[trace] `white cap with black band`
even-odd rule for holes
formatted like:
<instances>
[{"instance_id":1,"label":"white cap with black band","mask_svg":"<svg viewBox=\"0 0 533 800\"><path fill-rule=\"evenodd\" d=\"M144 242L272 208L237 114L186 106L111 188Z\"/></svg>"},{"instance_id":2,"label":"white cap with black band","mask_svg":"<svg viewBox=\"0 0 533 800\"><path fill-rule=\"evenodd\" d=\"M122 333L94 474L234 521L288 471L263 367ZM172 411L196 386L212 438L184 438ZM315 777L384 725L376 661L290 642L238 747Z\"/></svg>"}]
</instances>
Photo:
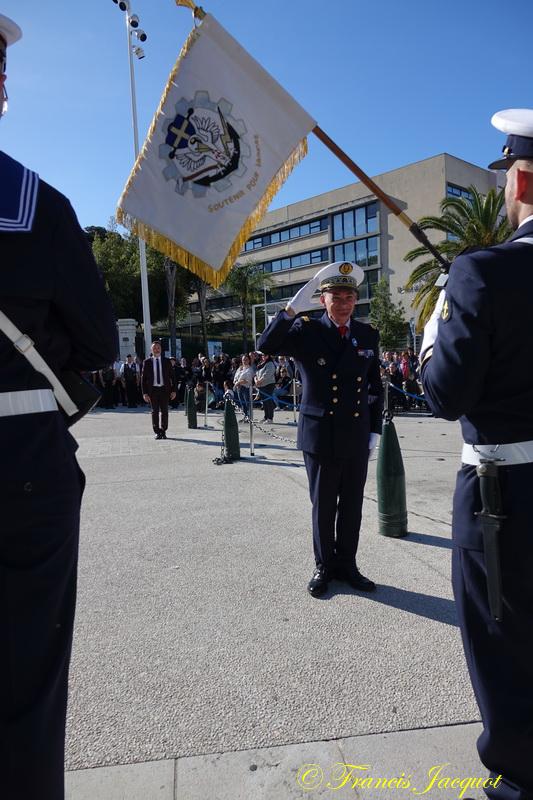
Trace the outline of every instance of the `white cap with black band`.
<instances>
[{"instance_id":1,"label":"white cap with black band","mask_svg":"<svg viewBox=\"0 0 533 800\"><path fill-rule=\"evenodd\" d=\"M17 42L22 36L22 31L18 25L13 20L2 14L0 14L0 40L1 38L7 47Z\"/></svg>"}]
</instances>

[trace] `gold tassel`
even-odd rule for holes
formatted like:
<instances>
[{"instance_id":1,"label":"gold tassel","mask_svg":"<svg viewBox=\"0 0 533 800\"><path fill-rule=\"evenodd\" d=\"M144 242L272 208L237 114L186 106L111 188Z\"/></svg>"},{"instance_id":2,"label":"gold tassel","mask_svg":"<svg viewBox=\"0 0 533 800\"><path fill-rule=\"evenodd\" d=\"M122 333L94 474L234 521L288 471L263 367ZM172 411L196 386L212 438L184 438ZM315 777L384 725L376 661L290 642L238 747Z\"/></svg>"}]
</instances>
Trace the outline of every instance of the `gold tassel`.
<instances>
[{"instance_id":1,"label":"gold tassel","mask_svg":"<svg viewBox=\"0 0 533 800\"><path fill-rule=\"evenodd\" d=\"M198 19L203 19L206 15L205 11L200 7L195 4L194 0L175 0L177 6L181 6L190 8L193 12L194 17Z\"/></svg>"},{"instance_id":2,"label":"gold tassel","mask_svg":"<svg viewBox=\"0 0 533 800\"><path fill-rule=\"evenodd\" d=\"M301 140L266 188L265 193L252 213L247 219L234 241L220 269L216 270L196 256L173 242L154 228L136 219L119 207L116 215L117 221L134 234L141 237L149 245L200 277L215 288L219 287L224 281L247 240L260 222L273 198L296 166L307 154L307 137ZM127 192L132 179L131 177L121 198L121 202Z\"/></svg>"}]
</instances>

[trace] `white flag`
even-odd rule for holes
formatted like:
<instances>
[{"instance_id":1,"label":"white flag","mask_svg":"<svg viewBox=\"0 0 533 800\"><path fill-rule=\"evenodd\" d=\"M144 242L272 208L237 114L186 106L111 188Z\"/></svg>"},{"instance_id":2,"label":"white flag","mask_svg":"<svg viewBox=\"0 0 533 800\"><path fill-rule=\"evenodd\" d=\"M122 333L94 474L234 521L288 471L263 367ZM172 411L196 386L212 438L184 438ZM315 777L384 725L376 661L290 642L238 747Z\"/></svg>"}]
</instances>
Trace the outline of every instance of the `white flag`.
<instances>
[{"instance_id":1,"label":"white flag","mask_svg":"<svg viewBox=\"0 0 533 800\"><path fill-rule=\"evenodd\" d=\"M246 241L266 211L272 199L294 167L307 153L307 135L317 124L294 100L210 15L206 15L201 24L191 32L174 67L145 141L119 202L117 220L156 248L216 287L222 283Z\"/></svg>"}]
</instances>

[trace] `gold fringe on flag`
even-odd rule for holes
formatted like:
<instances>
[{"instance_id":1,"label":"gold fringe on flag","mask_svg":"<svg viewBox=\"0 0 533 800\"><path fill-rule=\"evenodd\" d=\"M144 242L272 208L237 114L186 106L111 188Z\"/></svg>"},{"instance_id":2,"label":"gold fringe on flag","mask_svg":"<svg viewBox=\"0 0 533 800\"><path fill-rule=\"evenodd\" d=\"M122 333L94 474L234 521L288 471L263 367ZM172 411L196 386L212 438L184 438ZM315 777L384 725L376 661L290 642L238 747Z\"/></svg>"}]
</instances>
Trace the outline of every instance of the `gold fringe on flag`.
<instances>
[{"instance_id":1,"label":"gold fringe on flag","mask_svg":"<svg viewBox=\"0 0 533 800\"><path fill-rule=\"evenodd\" d=\"M153 228L138 220L125 212L119 207L117 211L117 221L143 240L148 244L198 276L215 288L221 286L235 262L245 243L253 232L266 212L273 198L282 186L298 163L307 155L307 137L303 138L299 143L273 178L255 209L245 222L234 241L220 269L216 271L208 264L193 254L181 247ZM133 173L122 196L126 194L134 173Z\"/></svg>"}]
</instances>

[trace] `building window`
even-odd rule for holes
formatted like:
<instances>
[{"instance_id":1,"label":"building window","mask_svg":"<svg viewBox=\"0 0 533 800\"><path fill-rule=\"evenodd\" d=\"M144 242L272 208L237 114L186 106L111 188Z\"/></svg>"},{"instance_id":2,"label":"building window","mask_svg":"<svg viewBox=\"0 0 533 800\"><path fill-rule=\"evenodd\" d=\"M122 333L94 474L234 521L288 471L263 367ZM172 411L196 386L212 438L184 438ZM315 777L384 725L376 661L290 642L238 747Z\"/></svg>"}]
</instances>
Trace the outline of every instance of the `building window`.
<instances>
[{"instance_id":1,"label":"building window","mask_svg":"<svg viewBox=\"0 0 533 800\"><path fill-rule=\"evenodd\" d=\"M381 271L377 268L372 270L366 270L364 281L359 286L359 297L360 301L367 301L371 299L373 295L375 287L380 278Z\"/></svg>"},{"instance_id":2,"label":"building window","mask_svg":"<svg viewBox=\"0 0 533 800\"><path fill-rule=\"evenodd\" d=\"M472 203L473 197L470 191L463 187L449 183L447 185L447 197L460 197L468 200Z\"/></svg>"},{"instance_id":3,"label":"building window","mask_svg":"<svg viewBox=\"0 0 533 800\"><path fill-rule=\"evenodd\" d=\"M377 232L378 228L377 213L378 215L378 203L374 202L369 204L360 206L345 212L333 215L333 240L336 241L342 240Z\"/></svg>"},{"instance_id":4,"label":"building window","mask_svg":"<svg viewBox=\"0 0 533 800\"><path fill-rule=\"evenodd\" d=\"M356 263L362 267L377 265L379 258L379 238L376 236L336 245L334 248L334 261L351 261Z\"/></svg>"},{"instance_id":5,"label":"building window","mask_svg":"<svg viewBox=\"0 0 533 800\"><path fill-rule=\"evenodd\" d=\"M245 247L245 251L249 251L257 249L263 247L263 237L256 237L246 242Z\"/></svg>"},{"instance_id":6,"label":"building window","mask_svg":"<svg viewBox=\"0 0 533 800\"><path fill-rule=\"evenodd\" d=\"M267 293L267 301L276 301L291 298L306 284L305 283L297 283L290 285L285 284L277 287L272 287Z\"/></svg>"},{"instance_id":7,"label":"building window","mask_svg":"<svg viewBox=\"0 0 533 800\"><path fill-rule=\"evenodd\" d=\"M263 263L263 272L276 272L288 269L306 266L328 260L328 248L323 248L286 257Z\"/></svg>"},{"instance_id":8,"label":"building window","mask_svg":"<svg viewBox=\"0 0 533 800\"><path fill-rule=\"evenodd\" d=\"M302 237L328 229L328 217L322 217L322 218L291 227L258 237L253 237L246 243L244 248L246 252L254 250L274 244L277 244Z\"/></svg>"}]
</instances>

